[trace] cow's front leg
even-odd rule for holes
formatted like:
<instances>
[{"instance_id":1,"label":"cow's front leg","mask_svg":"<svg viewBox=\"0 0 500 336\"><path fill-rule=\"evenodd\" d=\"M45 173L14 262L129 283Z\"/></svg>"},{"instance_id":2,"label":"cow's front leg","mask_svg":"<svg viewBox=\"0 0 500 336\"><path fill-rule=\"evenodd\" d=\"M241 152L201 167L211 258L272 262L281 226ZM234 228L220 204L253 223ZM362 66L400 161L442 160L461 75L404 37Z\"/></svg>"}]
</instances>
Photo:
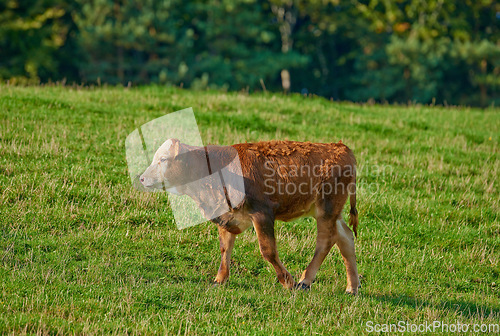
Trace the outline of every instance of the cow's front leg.
<instances>
[{"instance_id":1,"label":"cow's front leg","mask_svg":"<svg viewBox=\"0 0 500 336\"><path fill-rule=\"evenodd\" d=\"M279 281L285 288L290 289L294 288L296 284L291 275L282 264L279 258L274 233L274 218L268 215L261 213L252 214L252 221L257 234L261 253L265 260L271 263L275 269Z\"/></svg>"},{"instance_id":2,"label":"cow's front leg","mask_svg":"<svg viewBox=\"0 0 500 336\"><path fill-rule=\"evenodd\" d=\"M231 254L235 241L236 235L229 232L225 229L219 226L218 227L221 256L221 261L220 265L215 281L218 284L222 284L228 279L229 275L230 266Z\"/></svg>"}]
</instances>

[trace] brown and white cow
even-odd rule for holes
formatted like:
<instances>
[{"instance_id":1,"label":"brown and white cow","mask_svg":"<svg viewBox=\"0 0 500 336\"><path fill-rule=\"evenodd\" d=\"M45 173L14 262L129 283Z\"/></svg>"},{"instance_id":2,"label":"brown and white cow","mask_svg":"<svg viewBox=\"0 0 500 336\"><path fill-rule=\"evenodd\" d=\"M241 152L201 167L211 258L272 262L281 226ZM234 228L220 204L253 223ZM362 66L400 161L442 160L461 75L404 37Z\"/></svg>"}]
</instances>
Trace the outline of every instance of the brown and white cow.
<instances>
[{"instance_id":1,"label":"brown and white cow","mask_svg":"<svg viewBox=\"0 0 500 336\"><path fill-rule=\"evenodd\" d=\"M218 225L219 236L222 259L215 281L218 285L224 283L229 277L230 258L236 236L253 225L256 231L262 256L275 268L279 282L286 288L294 288L309 289L323 261L334 244L337 244L345 264L347 275L347 293L356 294L360 285L356 262L353 233L342 218L342 211L348 197L350 197L350 224L357 236L358 217L356 207L356 162L352 151L342 143L318 143L287 141L271 141L237 144L230 146L218 146L196 147L184 144L175 139L168 139L157 151L151 165L140 177L141 183L148 188L165 188L171 192L190 196L199 206L206 217L210 219L206 205L209 197L228 197L230 186L224 187L224 194L217 196L203 192L191 190L186 186L189 182L198 180L206 175L206 170L202 169L206 164L209 155L213 172L231 164L236 154L239 158L240 170L244 183L244 196L239 204L231 204L230 211L210 220ZM297 284L279 259L274 230L275 220L288 221L305 216L313 216L317 222L317 232L316 249L313 258Z\"/></svg>"}]
</instances>

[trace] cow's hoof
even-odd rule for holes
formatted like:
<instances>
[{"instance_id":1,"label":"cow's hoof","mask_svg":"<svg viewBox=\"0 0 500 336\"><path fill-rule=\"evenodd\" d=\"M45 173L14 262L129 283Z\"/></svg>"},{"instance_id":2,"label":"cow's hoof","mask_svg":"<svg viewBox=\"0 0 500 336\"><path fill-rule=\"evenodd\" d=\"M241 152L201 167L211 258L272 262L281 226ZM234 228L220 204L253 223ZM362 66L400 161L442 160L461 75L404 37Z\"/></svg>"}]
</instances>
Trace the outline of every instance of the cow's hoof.
<instances>
[{"instance_id":1,"label":"cow's hoof","mask_svg":"<svg viewBox=\"0 0 500 336\"><path fill-rule=\"evenodd\" d=\"M351 289L346 289L346 292L345 293L349 295L356 296L358 294L358 290L356 289L357 290Z\"/></svg>"},{"instance_id":2,"label":"cow's hoof","mask_svg":"<svg viewBox=\"0 0 500 336\"><path fill-rule=\"evenodd\" d=\"M309 291L311 288L311 286L306 284L302 282L301 282L297 284L295 288L298 289L306 291Z\"/></svg>"}]
</instances>

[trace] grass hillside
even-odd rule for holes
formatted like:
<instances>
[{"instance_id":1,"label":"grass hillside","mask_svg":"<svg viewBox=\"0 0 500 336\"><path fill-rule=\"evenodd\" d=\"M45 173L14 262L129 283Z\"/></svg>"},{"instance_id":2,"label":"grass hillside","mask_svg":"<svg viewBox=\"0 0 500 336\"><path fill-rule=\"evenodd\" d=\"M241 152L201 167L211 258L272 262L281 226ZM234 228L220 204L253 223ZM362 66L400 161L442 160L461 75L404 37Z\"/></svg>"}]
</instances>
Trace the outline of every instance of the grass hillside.
<instances>
[{"instance_id":1,"label":"grass hillside","mask_svg":"<svg viewBox=\"0 0 500 336\"><path fill-rule=\"evenodd\" d=\"M500 260L499 175L500 109L447 108L419 106L370 106L331 102L325 99L265 94L251 95L234 93L198 92L161 87L75 89L60 87L0 87L0 334L235 334L367 334L367 323L431 323L435 321L487 325L500 323ZM126 136L142 124L162 115L192 106L205 143L228 144L270 139L284 139L321 142L343 141L355 152L359 165L358 209L360 216L359 236L355 243L363 286L358 297L345 295L345 269L338 250L334 248L321 267L311 292L287 291L276 281L274 269L261 258L253 228L237 237L229 282L220 288L211 287L220 259L216 225L207 223L180 231L175 226L165 193L145 194L133 189L127 172L124 143ZM279 254L286 267L297 279L313 256L316 230L314 219L276 224Z\"/></svg>"}]
</instances>

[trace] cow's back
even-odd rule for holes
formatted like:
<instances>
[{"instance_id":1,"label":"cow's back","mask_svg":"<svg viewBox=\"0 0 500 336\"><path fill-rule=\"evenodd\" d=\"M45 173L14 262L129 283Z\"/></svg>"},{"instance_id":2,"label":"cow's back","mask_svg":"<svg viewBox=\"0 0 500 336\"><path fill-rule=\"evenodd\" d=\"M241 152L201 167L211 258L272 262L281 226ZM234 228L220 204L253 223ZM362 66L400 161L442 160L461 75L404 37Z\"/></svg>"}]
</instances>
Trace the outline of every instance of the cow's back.
<instances>
[{"instance_id":1,"label":"cow's back","mask_svg":"<svg viewBox=\"0 0 500 336\"><path fill-rule=\"evenodd\" d=\"M353 182L355 177L355 160L352 151L342 143L320 143L285 141L265 141L254 143L246 143L233 145L238 153L245 182L245 191L248 199L269 204L274 207L274 212L277 219L288 220L311 214L318 199L343 193L348 184Z\"/></svg>"}]
</instances>

